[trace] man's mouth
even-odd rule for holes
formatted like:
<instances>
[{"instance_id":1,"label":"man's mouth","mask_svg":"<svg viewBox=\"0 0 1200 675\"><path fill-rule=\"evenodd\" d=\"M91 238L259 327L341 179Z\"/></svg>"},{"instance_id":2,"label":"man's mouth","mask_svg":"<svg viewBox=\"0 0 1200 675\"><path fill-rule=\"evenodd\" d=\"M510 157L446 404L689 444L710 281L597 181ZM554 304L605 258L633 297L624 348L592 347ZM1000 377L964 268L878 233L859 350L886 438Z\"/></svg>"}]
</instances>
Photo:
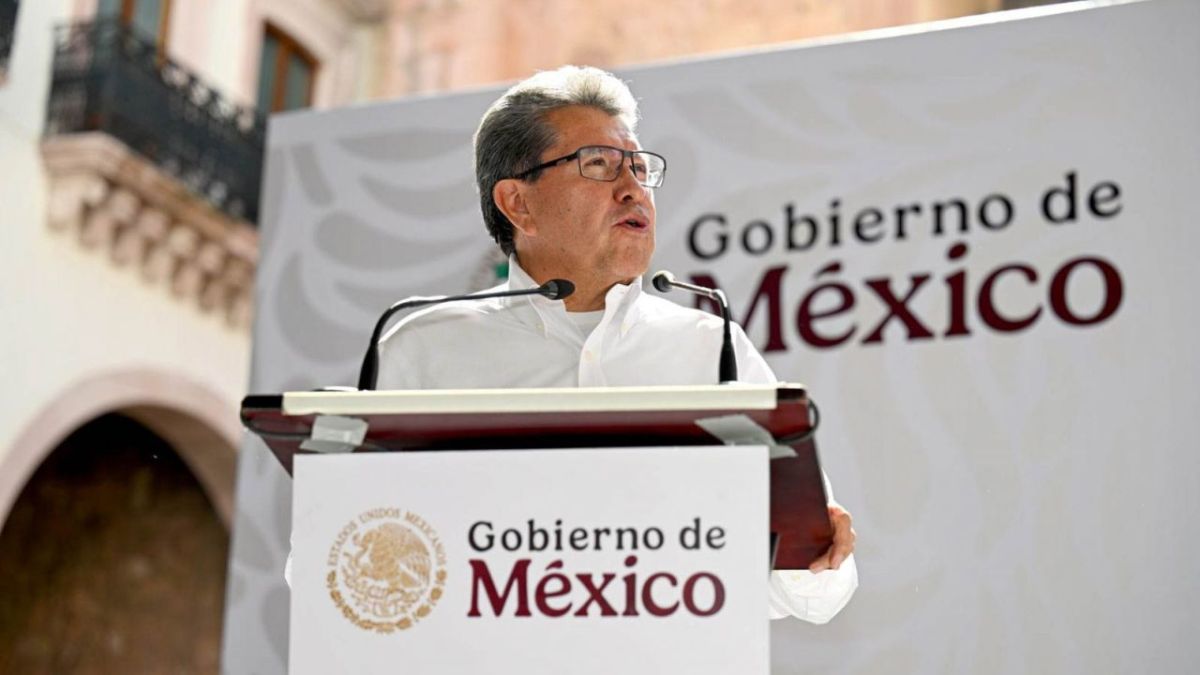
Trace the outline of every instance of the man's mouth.
<instances>
[{"instance_id":1,"label":"man's mouth","mask_svg":"<svg viewBox=\"0 0 1200 675\"><path fill-rule=\"evenodd\" d=\"M615 226L628 228L637 231L643 231L647 230L649 225L647 220L641 218L636 216L632 216L621 220L614 224Z\"/></svg>"}]
</instances>

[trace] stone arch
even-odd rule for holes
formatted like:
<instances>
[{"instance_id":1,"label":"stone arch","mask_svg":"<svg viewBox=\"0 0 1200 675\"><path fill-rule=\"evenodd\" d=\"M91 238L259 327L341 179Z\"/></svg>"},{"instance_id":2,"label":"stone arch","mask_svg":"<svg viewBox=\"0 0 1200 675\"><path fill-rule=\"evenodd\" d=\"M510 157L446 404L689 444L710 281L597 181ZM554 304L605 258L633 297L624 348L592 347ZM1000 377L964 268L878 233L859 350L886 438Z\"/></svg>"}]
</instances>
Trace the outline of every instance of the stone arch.
<instances>
[{"instance_id":1,"label":"stone arch","mask_svg":"<svg viewBox=\"0 0 1200 675\"><path fill-rule=\"evenodd\" d=\"M210 388L176 374L146 369L102 373L79 381L57 396L27 424L7 453L0 458L0 524L4 521L23 487L43 460L71 433L90 421L107 413L118 413L133 419L169 443L198 480L223 525L228 531L233 513L236 470L236 449L242 431L236 410Z\"/></svg>"}]
</instances>

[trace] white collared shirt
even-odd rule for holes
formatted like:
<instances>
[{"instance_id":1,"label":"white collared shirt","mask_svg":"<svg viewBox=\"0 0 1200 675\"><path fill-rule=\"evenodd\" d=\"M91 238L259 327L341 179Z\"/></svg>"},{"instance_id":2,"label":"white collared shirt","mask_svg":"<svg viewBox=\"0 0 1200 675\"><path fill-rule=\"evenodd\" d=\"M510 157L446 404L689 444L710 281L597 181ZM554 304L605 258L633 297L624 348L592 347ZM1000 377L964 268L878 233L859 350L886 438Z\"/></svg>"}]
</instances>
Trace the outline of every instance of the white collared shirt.
<instances>
[{"instance_id":1,"label":"white collared shirt","mask_svg":"<svg viewBox=\"0 0 1200 675\"><path fill-rule=\"evenodd\" d=\"M640 277L627 285L615 285L606 295L603 313L594 329L586 333L587 322L574 321L562 302L534 296L448 303L417 312L395 326L381 343L378 389L459 389L525 387L584 387L716 384L723 325L721 318L644 293ZM857 586L857 570L852 556L837 570L814 574L806 570L777 571L770 576L770 610L773 618L791 615L815 623L826 623L845 605ZM775 376L739 326L734 325L733 336L740 382L776 383ZM535 288L538 284L512 258L509 265L509 281L491 290Z\"/></svg>"}]
</instances>

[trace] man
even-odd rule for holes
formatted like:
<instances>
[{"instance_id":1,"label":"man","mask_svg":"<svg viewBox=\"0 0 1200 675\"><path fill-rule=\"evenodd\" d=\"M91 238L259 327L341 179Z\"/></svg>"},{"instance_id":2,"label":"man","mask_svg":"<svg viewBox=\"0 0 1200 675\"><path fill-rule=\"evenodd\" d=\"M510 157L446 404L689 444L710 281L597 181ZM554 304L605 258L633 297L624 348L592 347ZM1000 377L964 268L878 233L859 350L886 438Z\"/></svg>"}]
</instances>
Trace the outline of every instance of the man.
<instances>
[{"instance_id":1,"label":"man","mask_svg":"<svg viewBox=\"0 0 1200 675\"><path fill-rule=\"evenodd\" d=\"M663 157L642 150L635 135L637 104L624 82L601 70L569 66L538 74L514 86L486 111L475 137L476 177L487 230L510 258L508 288L530 288L555 278L570 279L577 289L563 302L537 296L445 304L413 315L393 329L382 343L379 389L614 386L716 383L723 322L714 316L643 293L640 277L647 271L655 245L654 189L662 184L666 166ZM820 624L827 621L843 607L857 585L851 517L833 502L828 508L835 528L834 544L809 570L774 573L771 582L771 616L791 615ZM734 334L741 382L774 383L775 376L740 328Z\"/></svg>"}]
</instances>

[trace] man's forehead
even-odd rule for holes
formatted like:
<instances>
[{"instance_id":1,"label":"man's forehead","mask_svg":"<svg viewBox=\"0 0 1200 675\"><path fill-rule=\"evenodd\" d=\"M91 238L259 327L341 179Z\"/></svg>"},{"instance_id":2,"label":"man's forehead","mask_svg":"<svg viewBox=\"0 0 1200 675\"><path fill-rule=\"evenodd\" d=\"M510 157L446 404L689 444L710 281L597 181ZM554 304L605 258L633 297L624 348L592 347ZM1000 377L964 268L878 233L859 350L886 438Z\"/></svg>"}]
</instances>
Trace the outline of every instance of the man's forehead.
<instances>
[{"instance_id":1,"label":"man's forehead","mask_svg":"<svg viewBox=\"0 0 1200 675\"><path fill-rule=\"evenodd\" d=\"M623 122L619 117L589 106L569 106L551 111L546 118L556 131L556 149L573 150L582 145L610 145L641 148L637 137Z\"/></svg>"}]
</instances>

